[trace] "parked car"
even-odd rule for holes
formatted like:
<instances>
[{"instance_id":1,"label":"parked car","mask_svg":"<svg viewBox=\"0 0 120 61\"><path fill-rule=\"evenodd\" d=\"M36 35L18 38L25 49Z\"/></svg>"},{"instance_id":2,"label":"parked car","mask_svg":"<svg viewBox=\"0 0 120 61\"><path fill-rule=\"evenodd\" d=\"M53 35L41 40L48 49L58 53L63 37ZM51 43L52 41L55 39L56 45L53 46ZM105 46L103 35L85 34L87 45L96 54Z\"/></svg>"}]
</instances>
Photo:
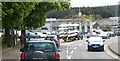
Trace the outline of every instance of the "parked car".
<instances>
[{"instance_id":1,"label":"parked car","mask_svg":"<svg viewBox=\"0 0 120 61\"><path fill-rule=\"evenodd\" d=\"M115 33L111 31L106 31L107 34L111 37L115 37Z\"/></svg>"},{"instance_id":2,"label":"parked car","mask_svg":"<svg viewBox=\"0 0 120 61\"><path fill-rule=\"evenodd\" d=\"M120 36L120 31L116 31L115 34L116 36Z\"/></svg>"},{"instance_id":3,"label":"parked car","mask_svg":"<svg viewBox=\"0 0 120 61\"><path fill-rule=\"evenodd\" d=\"M35 32L35 34L36 34L43 38L47 37L47 34L45 34L41 32Z\"/></svg>"},{"instance_id":4,"label":"parked car","mask_svg":"<svg viewBox=\"0 0 120 61\"><path fill-rule=\"evenodd\" d=\"M57 36L55 35L49 35L44 39L46 40L50 40L55 42L57 47L59 48L60 46L60 42Z\"/></svg>"},{"instance_id":5,"label":"parked car","mask_svg":"<svg viewBox=\"0 0 120 61\"><path fill-rule=\"evenodd\" d=\"M104 39L110 39L110 35L106 33L101 33L98 35Z\"/></svg>"},{"instance_id":6,"label":"parked car","mask_svg":"<svg viewBox=\"0 0 120 61\"><path fill-rule=\"evenodd\" d=\"M27 33L26 34L26 38L36 38L41 37L35 33L29 32Z\"/></svg>"},{"instance_id":7,"label":"parked car","mask_svg":"<svg viewBox=\"0 0 120 61\"><path fill-rule=\"evenodd\" d=\"M50 60L54 61L52 60L56 61L60 61L60 53L59 55L60 49L57 48L55 44L55 42L48 40L29 40L31 41L27 41L27 42L23 44L22 48L20 49L21 53L20 59L21 57L20 61L52 61Z\"/></svg>"},{"instance_id":8,"label":"parked car","mask_svg":"<svg viewBox=\"0 0 120 61\"><path fill-rule=\"evenodd\" d=\"M104 51L104 42L106 41L101 38L103 37L91 37L87 40L86 41L88 42L87 46L88 50L87 48L88 51L94 50L97 50Z\"/></svg>"}]
</instances>

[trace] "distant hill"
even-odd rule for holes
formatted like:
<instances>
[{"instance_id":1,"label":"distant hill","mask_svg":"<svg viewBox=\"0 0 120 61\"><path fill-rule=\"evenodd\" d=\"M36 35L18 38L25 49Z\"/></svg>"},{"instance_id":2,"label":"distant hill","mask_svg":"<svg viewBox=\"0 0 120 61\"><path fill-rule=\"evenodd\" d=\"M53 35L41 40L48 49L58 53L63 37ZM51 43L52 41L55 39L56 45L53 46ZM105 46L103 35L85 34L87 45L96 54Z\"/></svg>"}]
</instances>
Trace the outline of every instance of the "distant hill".
<instances>
[{"instance_id":1,"label":"distant hill","mask_svg":"<svg viewBox=\"0 0 120 61\"><path fill-rule=\"evenodd\" d=\"M116 5L109 5L111 6L107 6L93 7L82 7L80 8L83 15L84 14L89 15L89 14L93 15L97 17L105 18L112 17L116 16L116 13L120 14L120 10L117 9L120 8L120 5L119 7ZM76 16L78 16L79 10L79 8L72 8L68 10L55 11L51 12L48 12L47 14L47 18L64 18L62 19L69 18L79 18L74 16L78 15ZM119 16L120 16L120 15L119 14Z\"/></svg>"}]
</instances>

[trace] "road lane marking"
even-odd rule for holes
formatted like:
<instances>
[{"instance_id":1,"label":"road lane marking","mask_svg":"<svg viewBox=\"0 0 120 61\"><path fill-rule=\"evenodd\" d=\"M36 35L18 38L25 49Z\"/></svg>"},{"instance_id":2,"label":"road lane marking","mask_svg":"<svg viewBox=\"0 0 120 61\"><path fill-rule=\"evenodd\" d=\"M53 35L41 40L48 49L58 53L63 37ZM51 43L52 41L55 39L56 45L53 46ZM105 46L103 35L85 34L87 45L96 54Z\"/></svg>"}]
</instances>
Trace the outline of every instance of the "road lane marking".
<instances>
[{"instance_id":1,"label":"road lane marking","mask_svg":"<svg viewBox=\"0 0 120 61\"><path fill-rule=\"evenodd\" d=\"M76 47L75 47L74 50L78 48Z\"/></svg>"},{"instance_id":2,"label":"road lane marking","mask_svg":"<svg viewBox=\"0 0 120 61\"><path fill-rule=\"evenodd\" d=\"M110 49L108 47L109 44L105 45L105 50L107 53L108 54L114 58L116 59L120 59L119 58L117 55L110 51Z\"/></svg>"},{"instance_id":3,"label":"road lane marking","mask_svg":"<svg viewBox=\"0 0 120 61\"><path fill-rule=\"evenodd\" d=\"M81 46L83 44L78 45Z\"/></svg>"},{"instance_id":4,"label":"road lane marking","mask_svg":"<svg viewBox=\"0 0 120 61\"><path fill-rule=\"evenodd\" d=\"M70 46L70 43L67 45Z\"/></svg>"},{"instance_id":5,"label":"road lane marking","mask_svg":"<svg viewBox=\"0 0 120 61\"><path fill-rule=\"evenodd\" d=\"M68 50L66 50L66 54L68 54Z\"/></svg>"},{"instance_id":6,"label":"road lane marking","mask_svg":"<svg viewBox=\"0 0 120 61\"><path fill-rule=\"evenodd\" d=\"M72 50L71 53L72 55L74 52L74 50Z\"/></svg>"},{"instance_id":7,"label":"road lane marking","mask_svg":"<svg viewBox=\"0 0 120 61\"><path fill-rule=\"evenodd\" d=\"M67 58L70 59L71 59L71 55L67 55Z\"/></svg>"},{"instance_id":8,"label":"road lane marking","mask_svg":"<svg viewBox=\"0 0 120 61\"><path fill-rule=\"evenodd\" d=\"M70 47L67 47L67 51L68 49Z\"/></svg>"}]
</instances>

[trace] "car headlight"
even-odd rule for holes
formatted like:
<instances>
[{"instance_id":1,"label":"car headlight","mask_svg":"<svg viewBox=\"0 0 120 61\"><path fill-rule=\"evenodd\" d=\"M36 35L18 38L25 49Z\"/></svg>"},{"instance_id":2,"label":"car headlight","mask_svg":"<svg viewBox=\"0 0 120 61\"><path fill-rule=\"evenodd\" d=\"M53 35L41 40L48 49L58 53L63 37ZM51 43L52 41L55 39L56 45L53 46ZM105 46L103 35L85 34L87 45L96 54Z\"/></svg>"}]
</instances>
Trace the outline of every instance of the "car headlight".
<instances>
[{"instance_id":1,"label":"car headlight","mask_svg":"<svg viewBox=\"0 0 120 61\"><path fill-rule=\"evenodd\" d=\"M105 44L100 44L100 46L103 46Z\"/></svg>"}]
</instances>

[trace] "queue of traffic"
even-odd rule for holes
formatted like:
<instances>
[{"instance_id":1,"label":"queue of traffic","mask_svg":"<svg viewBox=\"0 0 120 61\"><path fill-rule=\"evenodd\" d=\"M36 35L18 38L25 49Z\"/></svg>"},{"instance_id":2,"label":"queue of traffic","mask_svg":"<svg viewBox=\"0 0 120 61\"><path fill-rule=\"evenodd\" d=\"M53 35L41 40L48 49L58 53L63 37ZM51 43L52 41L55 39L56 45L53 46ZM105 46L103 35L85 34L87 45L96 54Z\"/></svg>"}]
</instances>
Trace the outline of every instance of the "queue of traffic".
<instances>
[{"instance_id":1,"label":"queue of traffic","mask_svg":"<svg viewBox=\"0 0 120 61\"><path fill-rule=\"evenodd\" d=\"M61 53L60 44L60 40L62 39L65 41L63 42L72 41L79 40L81 39L82 41L85 36L87 37L86 43L87 41L87 50L90 51L97 50L104 51L104 45L105 39L109 39L110 37L114 37L115 35L115 33L111 32L105 32L100 29L98 30L99 29L95 29L97 30L93 29L93 32L89 32L89 33L83 36L83 34L79 32L79 31L75 29L76 26L80 26L76 24L75 26L74 24L74 27L67 25L66 26L60 25L61 26L58 30L58 32L45 33L44 31L44 33L40 32L30 32L26 33L26 37L28 40L29 41L25 42L20 50L21 52L21 61L30 61L34 60L32 61L36 60L35 61L39 60L44 61L60 61L60 51ZM43 38L43 40L38 39L40 38ZM33 39L34 37L34 41Z\"/></svg>"}]
</instances>

